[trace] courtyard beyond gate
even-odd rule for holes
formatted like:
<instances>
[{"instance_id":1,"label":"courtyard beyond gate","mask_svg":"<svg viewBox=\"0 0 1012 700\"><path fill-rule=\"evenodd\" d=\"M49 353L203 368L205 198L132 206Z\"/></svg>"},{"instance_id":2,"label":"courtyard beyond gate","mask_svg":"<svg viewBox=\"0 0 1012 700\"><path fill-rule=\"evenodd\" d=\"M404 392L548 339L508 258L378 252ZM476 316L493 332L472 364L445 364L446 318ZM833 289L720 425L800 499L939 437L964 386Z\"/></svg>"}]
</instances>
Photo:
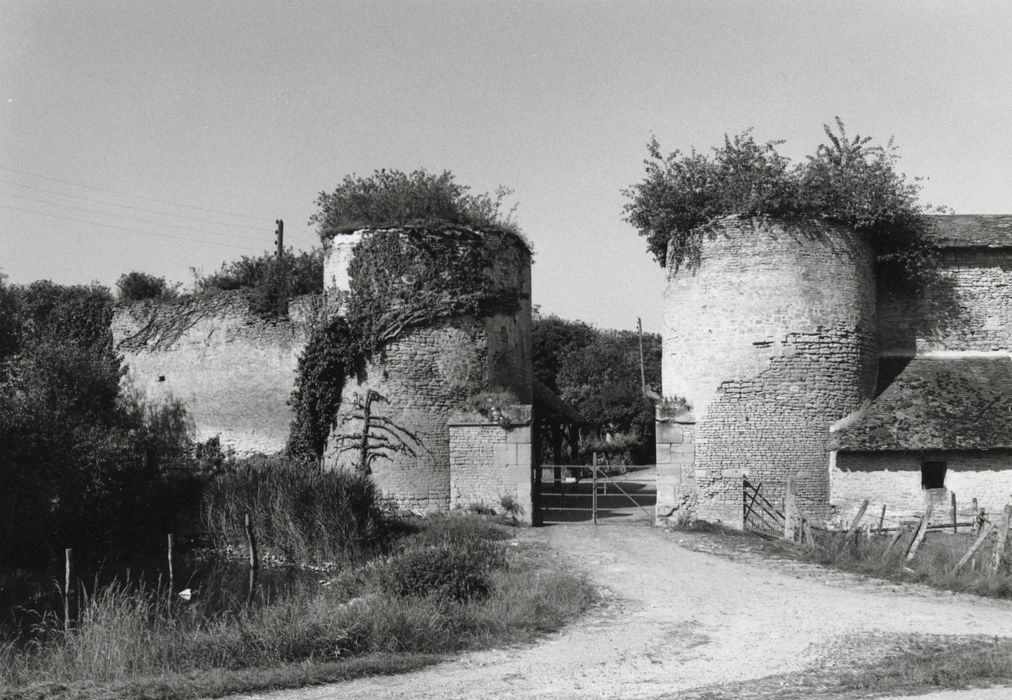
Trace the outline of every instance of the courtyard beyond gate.
<instances>
[{"instance_id":1,"label":"courtyard beyond gate","mask_svg":"<svg viewBox=\"0 0 1012 700\"><path fill-rule=\"evenodd\" d=\"M547 525L566 523L594 523L596 514L596 524L653 524L655 515L656 491L656 465L629 466L599 465L596 483L596 495L592 467L588 465L546 465L541 468L541 478L538 490L540 524Z\"/></svg>"}]
</instances>

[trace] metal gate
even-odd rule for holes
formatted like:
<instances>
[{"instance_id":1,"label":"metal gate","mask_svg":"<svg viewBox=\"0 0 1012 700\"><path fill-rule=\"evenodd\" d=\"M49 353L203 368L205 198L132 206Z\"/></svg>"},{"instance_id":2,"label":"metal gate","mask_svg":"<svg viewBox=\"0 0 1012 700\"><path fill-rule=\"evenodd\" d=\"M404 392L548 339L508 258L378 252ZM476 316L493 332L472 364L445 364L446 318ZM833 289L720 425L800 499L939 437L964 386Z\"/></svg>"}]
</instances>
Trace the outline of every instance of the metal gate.
<instances>
[{"instance_id":1,"label":"metal gate","mask_svg":"<svg viewBox=\"0 0 1012 700\"><path fill-rule=\"evenodd\" d=\"M656 489L656 465L637 466L598 464L596 458L591 465L546 465L537 467L538 473L535 479L537 512L535 523L547 525L566 523L608 524L653 524L655 517Z\"/></svg>"}]
</instances>

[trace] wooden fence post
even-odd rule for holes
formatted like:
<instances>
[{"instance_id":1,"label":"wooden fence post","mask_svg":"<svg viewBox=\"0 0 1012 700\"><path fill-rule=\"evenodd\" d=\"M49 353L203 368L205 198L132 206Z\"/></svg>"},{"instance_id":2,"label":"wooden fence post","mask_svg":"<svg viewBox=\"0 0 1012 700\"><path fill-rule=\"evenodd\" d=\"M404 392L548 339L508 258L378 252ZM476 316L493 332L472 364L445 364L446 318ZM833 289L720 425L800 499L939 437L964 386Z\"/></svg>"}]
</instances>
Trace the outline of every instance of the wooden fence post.
<instances>
[{"instance_id":1,"label":"wooden fence post","mask_svg":"<svg viewBox=\"0 0 1012 700\"><path fill-rule=\"evenodd\" d=\"M597 526L597 453L596 451L592 453L592 471L593 475L592 480L592 523Z\"/></svg>"},{"instance_id":2,"label":"wooden fence post","mask_svg":"<svg viewBox=\"0 0 1012 700\"><path fill-rule=\"evenodd\" d=\"M963 556L952 569L951 574L957 573L973 556L990 534L995 527L993 523L989 523L981 532L975 541Z\"/></svg>"},{"instance_id":3,"label":"wooden fence post","mask_svg":"<svg viewBox=\"0 0 1012 700\"><path fill-rule=\"evenodd\" d=\"M951 492L951 507L952 523L953 533L958 535L957 516L957 501L955 492Z\"/></svg>"},{"instance_id":4,"label":"wooden fence post","mask_svg":"<svg viewBox=\"0 0 1012 700\"><path fill-rule=\"evenodd\" d=\"M806 517L802 521L802 533L805 545L810 549L815 549L815 543L810 523Z\"/></svg>"},{"instance_id":5,"label":"wooden fence post","mask_svg":"<svg viewBox=\"0 0 1012 700\"><path fill-rule=\"evenodd\" d=\"M990 574L995 575L998 571L1003 557L1009 529L1012 518L1012 504L1007 504L1003 509L996 541L991 563Z\"/></svg>"},{"instance_id":6,"label":"wooden fence post","mask_svg":"<svg viewBox=\"0 0 1012 700\"><path fill-rule=\"evenodd\" d=\"M979 517L978 502L976 498L973 498L972 501L973 523L973 531L974 535L979 534L980 528Z\"/></svg>"},{"instance_id":7,"label":"wooden fence post","mask_svg":"<svg viewBox=\"0 0 1012 700\"><path fill-rule=\"evenodd\" d=\"M884 527L884 522L886 510L886 504L883 504L882 507L879 522L878 528L878 532L881 533Z\"/></svg>"},{"instance_id":8,"label":"wooden fence post","mask_svg":"<svg viewBox=\"0 0 1012 700\"><path fill-rule=\"evenodd\" d=\"M256 540L249 512L245 512L244 523L248 544L249 570L247 605L251 604L253 600L256 583L256 579L259 562Z\"/></svg>"},{"instance_id":9,"label":"wooden fence post","mask_svg":"<svg viewBox=\"0 0 1012 700\"><path fill-rule=\"evenodd\" d=\"M70 627L70 589L72 569L72 548L65 548L65 572L63 596L64 610L64 631L69 633Z\"/></svg>"},{"instance_id":10,"label":"wooden fence post","mask_svg":"<svg viewBox=\"0 0 1012 700\"><path fill-rule=\"evenodd\" d=\"M839 554L856 531L866 511L869 504L869 500L865 499L859 509L844 537L843 541L838 544L835 549L835 554Z\"/></svg>"},{"instance_id":11,"label":"wooden fence post","mask_svg":"<svg viewBox=\"0 0 1012 700\"><path fill-rule=\"evenodd\" d=\"M922 518L916 533L908 548L905 559L908 562L912 560L926 535L928 525L932 511L932 503L928 502L925 513Z\"/></svg>"},{"instance_id":12,"label":"wooden fence post","mask_svg":"<svg viewBox=\"0 0 1012 700\"><path fill-rule=\"evenodd\" d=\"M899 540L905 535L907 528L905 525L900 525L888 544L881 557L881 562L885 563L888 559L891 552Z\"/></svg>"},{"instance_id":13,"label":"wooden fence post","mask_svg":"<svg viewBox=\"0 0 1012 700\"><path fill-rule=\"evenodd\" d=\"M168 599L170 607L173 601L174 581L173 552L174 536L170 532L167 536L167 553L168 575Z\"/></svg>"}]
</instances>

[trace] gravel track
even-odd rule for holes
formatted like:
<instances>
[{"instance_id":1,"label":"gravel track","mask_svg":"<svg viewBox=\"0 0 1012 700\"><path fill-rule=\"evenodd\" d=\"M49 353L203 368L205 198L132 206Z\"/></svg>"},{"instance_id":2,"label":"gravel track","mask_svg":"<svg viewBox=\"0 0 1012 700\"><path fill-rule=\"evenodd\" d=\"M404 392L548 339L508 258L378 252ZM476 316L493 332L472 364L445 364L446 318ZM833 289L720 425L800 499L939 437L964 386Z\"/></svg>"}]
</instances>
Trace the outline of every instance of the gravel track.
<instances>
[{"instance_id":1,"label":"gravel track","mask_svg":"<svg viewBox=\"0 0 1012 700\"><path fill-rule=\"evenodd\" d=\"M879 652L898 635L921 634L1012 636L1012 602L941 592L918 585L889 584L793 561L773 560L743 551L707 552L721 547L718 539L633 525L615 526L569 525L525 531L523 537L543 541L589 575L602 590L603 603L578 622L532 646L472 652L433 667L398 676L366 678L339 684L250 697L278 700L349 698L646 698L690 696L722 697L718 686L771 676L855 663Z\"/></svg>"}]
</instances>

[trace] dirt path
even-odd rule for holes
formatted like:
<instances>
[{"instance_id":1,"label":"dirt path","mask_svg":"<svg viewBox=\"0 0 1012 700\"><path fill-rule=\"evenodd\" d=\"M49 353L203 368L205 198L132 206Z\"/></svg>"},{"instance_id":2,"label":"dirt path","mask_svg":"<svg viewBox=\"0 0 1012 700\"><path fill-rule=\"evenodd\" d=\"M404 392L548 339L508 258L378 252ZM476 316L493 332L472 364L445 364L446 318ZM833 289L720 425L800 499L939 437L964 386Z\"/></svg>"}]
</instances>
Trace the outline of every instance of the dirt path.
<instances>
[{"instance_id":1,"label":"dirt path","mask_svg":"<svg viewBox=\"0 0 1012 700\"><path fill-rule=\"evenodd\" d=\"M605 603L581 621L531 647L474 652L422 671L392 677L370 678L323 687L258 696L284 700L299 698L464 698L487 697L554 698L651 698L810 668L858 661L894 635L921 633L1012 636L1012 603L938 592L918 586L892 586L795 562L774 562L740 553L730 558L688 548L709 546L707 539L640 526L573 526L534 529L524 535L540 539L590 573L595 583L605 589Z\"/></svg>"}]
</instances>

